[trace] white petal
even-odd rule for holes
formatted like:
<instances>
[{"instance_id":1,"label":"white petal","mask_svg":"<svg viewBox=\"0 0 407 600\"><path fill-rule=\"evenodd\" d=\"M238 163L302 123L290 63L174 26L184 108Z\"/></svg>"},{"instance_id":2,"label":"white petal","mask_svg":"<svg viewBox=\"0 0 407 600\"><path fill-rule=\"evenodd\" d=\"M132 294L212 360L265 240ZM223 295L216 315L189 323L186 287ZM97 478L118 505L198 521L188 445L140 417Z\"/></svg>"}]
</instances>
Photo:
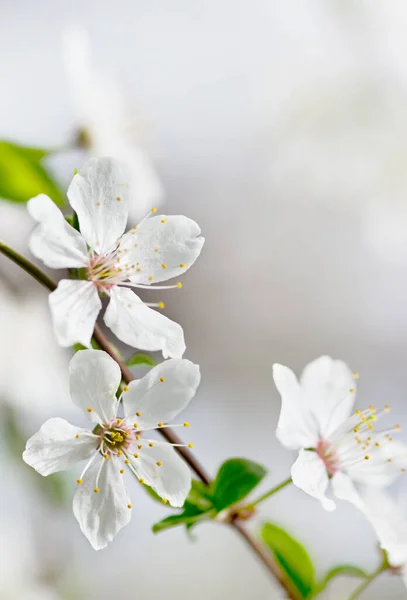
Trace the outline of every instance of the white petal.
<instances>
[{"instance_id":1,"label":"white petal","mask_svg":"<svg viewBox=\"0 0 407 600\"><path fill-rule=\"evenodd\" d=\"M191 475L189 469L185 463L170 444L162 443L158 443L149 448L148 444L143 444L143 448L135 450L139 458L130 457L132 464L140 478L144 478L146 484L152 487L160 497L167 499L172 506L177 507L182 507L191 487ZM157 462L162 462L161 466L157 466Z\"/></svg>"},{"instance_id":2,"label":"white petal","mask_svg":"<svg viewBox=\"0 0 407 600\"><path fill-rule=\"evenodd\" d=\"M363 503L358 492L355 487L351 479L347 474L342 472L338 472L332 477L331 482L333 492L336 497L340 499L345 500L351 503L359 509L363 509Z\"/></svg>"},{"instance_id":3,"label":"white petal","mask_svg":"<svg viewBox=\"0 0 407 600\"><path fill-rule=\"evenodd\" d=\"M407 563L407 514L402 514L397 504L388 493L375 487L363 486L361 490L361 497L364 503L363 512L370 522L374 529L382 548L386 550L390 564L393 566L398 566Z\"/></svg>"},{"instance_id":4,"label":"white petal","mask_svg":"<svg viewBox=\"0 0 407 600\"><path fill-rule=\"evenodd\" d=\"M76 427L72 425L63 419L57 418L52 418L45 422L38 432L31 437L27 442L23 457L24 461L42 475L46 476L59 471L70 469L78 462L89 458L97 450L98 438L88 430Z\"/></svg>"},{"instance_id":5,"label":"white petal","mask_svg":"<svg viewBox=\"0 0 407 600\"><path fill-rule=\"evenodd\" d=\"M70 363L69 369L70 383L70 391L73 402L94 422L107 423L113 419L116 415L117 400L115 395L121 381L121 371L119 366L106 352L99 350L83 350L76 353Z\"/></svg>"},{"instance_id":6,"label":"white petal","mask_svg":"<svg viewBox=\"0 0 407 600\"><path fill-rule=\"evenodd\" d=\"M301 450L297 459L291 469L291 475L294 484L305 492L321 501L322 505L326 510L330 511L335 509L335 503L326 497L325 493L329 485L329 481L325 466L323 462L315 452L305 450Z\"/></svg>"},{"instance_id":7,"label":"white petal","mask_svg":"<svg viewBox=\"0 0 407 600\"><path fill-rule=\"evenodd\" d=\"M41 194L27 202L27 207L30 214L38 223L30 238L29 245L31 252L48 266L52 268L78 268L86 266L89 262L86 242L82 235L66 222L61 212L47 195Z\"/></svg>"},{"instance_id":8,"label":"white petal","mask_svg":"<svg viewBox=\"0 0 407 600\"><path fill-rule=\"evenodd\" d=\"M334 360L328 356L322 356L306 366L302 374L300 382L306 396L308 404L318 420L320 428L321 437L326 438L350 416L355 399L356 383L351 370L345 363L339 360Z\"/></svg>"},{"instance_id":9,"label":"white petal","mask_svg":"<svg viewBox=\"0 0 407 600\"><path fill-rule=\"evenodd\" d=\"M180 359L170 359L153 368L142 379L133 381L128 385L129 391L123 394L124 415L130 419L137 422L140 430L155 428L159 422L168 423L186 407L195 394L200 381L200 374L199 367L188 360ZM136 416L137 412L141 413L140 417Z\"/></svg>"},{"instance_id":10,"label":"white petal","mask_svg":"<svg viewBox=\"0 0 407 600\"><path fill-rule=\"evenodd\" d=\"M81 280L61 280L58 284L57 289L49 295L49 301L54 330L59 344L64 347L70 346L76 343L80 343L85 346L89 346L98 314L101 310L102 304L95 286L92 282Z\"/></svg>"},{"instance_id":11,"label":"white petal","mask_svg":"<svg viewBox=\"0 0 407 600\"><path fill-rule=\"evenodd\" d=\"M87 538L95 550L103 549L129 521L131 516L130 500L126 492L123 475L119 472L123 465L118 458L111 456L108 460L102 459L103 463L96 461L89 469L83 479L83 483L78 486L73 501L73 511L83 533ZM93 492L95 488L99 489L98 493Z\"/></svg>"},{"instance_id":12,"label":"white petal","mask_svg":"<svg viewBox=\"0 0 407 600\"><path fill-rule=\"evenodd\" d=\"M276 433L277 438L287 448L297 449L311 447L315 447L318 440L318 434L317 423L311 414L307 405L306 399L294 373L288 368L282 365L273 364L273 376L275 384L281 396L282 405Z\"/></svg>"},{"instance_id":13,"label":"white petal","mask_svg":"<svg viewBox=\"0 0 407 600\"><path fill-rule=\"evenodd\" d=\"M128 260L130 264L138 262L141 271L130 278L133 282L147 284L163 281L181 275L193 264L199 255L204 243L204 238L200 236L201 231L198 225L192 220L184 216L170 216L162 215L147 219L141 225L127 233L122 239L120 245L121 250L128 250Z\"/></svg>"},{"instance_id":14,"label":"white petal","mask_svg":"<svg viewBox=\"0 0 407 600\"><path fill-rule=\"evenodd\" d=\"M146 306L138 296L128 289L116 286L111 289L111 299L104 316L104 321L121 341L133 347L151 351L161 350L164 357L181 358L186 349L182 327L158 312Z\"/></svg>"},{"instance_id":15,"label":"white petal","mask_svg":"<svg viewBox=\"0 0 407 600\"><path fill-rule=\"evenodd\" d=\"M394 441L386 443L384 441L380 447L370 454L369 460L360 460L353 466L346 468L347 472L354 481L368 485L383 487L392 484L402 473L401 469L407 469L407 448L402 442ZM372 443L374 443L375 437L373 439Z\"/></svg>"},{"instance_id":16,"label":"white petal","mask_svg":"<svg viewBox=\"0 0 407 600\"><path fill-rule=\"evenodd\" d=\"M128 191L126 182L122 180L120 165L116 162L109 158L90 158L78 173L74 176L67 193L70 204L78 216L81 232L90 247L100 254L114 246L124 231L126 226L128 213Z\"/></svg>"}]
</instances>

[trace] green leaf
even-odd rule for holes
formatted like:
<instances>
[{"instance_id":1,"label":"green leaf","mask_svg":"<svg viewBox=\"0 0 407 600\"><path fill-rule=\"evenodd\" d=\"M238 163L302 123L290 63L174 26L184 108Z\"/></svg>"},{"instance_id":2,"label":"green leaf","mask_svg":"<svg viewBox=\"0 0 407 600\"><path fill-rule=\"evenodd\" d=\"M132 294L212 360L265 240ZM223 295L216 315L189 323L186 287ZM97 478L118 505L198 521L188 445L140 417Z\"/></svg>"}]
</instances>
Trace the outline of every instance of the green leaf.
<instances>
[{"instance_id":1,"label":"green leaf","mask_svg":"<svg viewBox=\"0 0 407 600\"><path fill-rule=\"evenodd\" d=\"M222 464L212 485L212 494L214 505L218 512L229 506L233 505L247 496L261 481L268 471L261 465L246 459L240 458L234 458L226 461Z\"/></svg>"},{"instance_id":2,"label":"green leaf","mask_svg":"<svg viewBox=\"0 0 407 600\"><path fill-rule=\"evenodd\" d=\"M131 366L147 365L152 367L157 365L158 363L154 358L149 355L142 353L136 353L131 356L126 360L125 364L130 367Z\"/></svg>"},{"instance_id":3,"label":"green leaf","mask_svg":"<svg viewBox=\"0 0 407 600\"><path fill-rule=\"evenodd\" d=\"M15 202L26 202L31 198L41 193L48 194L57 205L64 205L64 198L56 183L53 180L41 161L49 152L43 149L28 148L4 141L0 141L0 197Z\"/></svg>"},{"instance_id":4,"label":"green leaf","mask_svg":"<svg viewBox=\"0 0 407 600\"><path fill-rule=\"evenodd\" d=\"M273 554L287 580L292 584L303 599L310 598L314 590L315 584L315 573L313 564L307 552L303 546L283 529L269 522L264 524L261 533L261 537Z\"/></svg>"},{"instance_id":5,"label":"green leaf","mask_svg":"<svg viewBox=\"0 0 407 600\"><path fill-rule=\"evenodd\" d=\"M328 583L334 578L338 576L344 576L360 578L365 579L369 577L369 574L362 569L357 566L348 564L339 565L331 569L326 575L321 586L321 590L325 588Z\"/></svg>"}]
</instances>

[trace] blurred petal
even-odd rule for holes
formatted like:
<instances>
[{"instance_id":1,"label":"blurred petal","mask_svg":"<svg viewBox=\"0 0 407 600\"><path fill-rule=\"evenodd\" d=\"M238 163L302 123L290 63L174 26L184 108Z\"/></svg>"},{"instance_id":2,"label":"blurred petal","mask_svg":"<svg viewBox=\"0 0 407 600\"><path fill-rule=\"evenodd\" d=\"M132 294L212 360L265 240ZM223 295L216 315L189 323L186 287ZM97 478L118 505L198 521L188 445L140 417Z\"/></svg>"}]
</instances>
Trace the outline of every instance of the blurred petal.
<instances>
[{"instance_id":1,"label":"blurred petal","mask_svg":"<svg viewBox=\"0 0 407 600\"><path fill-rule=\"evenodd\" d=\"M338 472L332 477L331 482L333 494L339 499L345 500L351 503L359 509L363 509L363 504L361 500L360 496L353 483L351 479L347 474L342 472Z\"/></svg>"},{"instance_id":2,"label":"blurred petal","mask_svg":"<svg viewBox=\"0 0 407 600\"><path fill-rule=\"evenodd\" d=\"M85 346L89 346L92 336L97 316L101 309L102 305L96 287L92 282L80 280L61 280L58 284L57 289L49 295L49 300L54 330L59 344L64 347L70 346L76 343L80 343Z\"/></svg>"},{"instance_id":3,"label":"blurred petal","mask_svg":"<svg viewBox=\"0 0 407 600\"><path fill-rule=\"evenodd\" d=\"M351 370L345 363L339 360L335 360L328 356L322 356L307 365L301 375L300 383L306 397L307 404L318 419L321 437L326 438L350 416L355 399L356 383Z\"/></svg>"},{"instance_id":4,"label":"blurred petal","mask_svg":"<svg viewBox=\"0 0 407 600\"><path fill-rule=\"evenodd\" d=\"M153 368L141 379L132 382L128 385L129 391L123 395L123 404L125 416L132 420L137 421L140 430L156 428L159 422L168 423L186 407L195 394L200 381L200 374L199 367L188 360L178 359L170 359ZM136 416L137 412L141 413L141 417Z\"/></svg>"},{"instance_id":5,"label":"blurred petal","mask_svg":"<svg viewBox=\"0 0 407 600\"><path fill-rule=\"evenodd\" d=\"M137 449L138 458L130 457L132 463L140 478L145 479L144 483L152 487L160 497L167 499L172 506L177 507L182 507L189 493L191 486L191 475L188 467L170 444L162 443L158 443L151 447L147 445L143 445L143 449Z\"/></svg>"},{"instance_id":6,"label":"blurred petal","mask_svg":"<svg viewBox=\"0 0 407 600\"><path fill-rule=\"evenodd\" d=\"M78 485L73 501L73 511L83 533L87 538L95 550L103 549L131 519L131 504L125 488L123 475L120 473L121 463L118 458L111 456L108 460L102 459L103 463L96 461L85 474L82 485ZM98 488L99 492L95 493L94 489Z\"/></svg>"},{"instance_id":7,"label":"blurred petal","mask_svg":"<svg viewBox=\"0 0 407 600\"><path fill-rule=\"evenodd\" d=\"M107 251L113 247L125 230L128 214L128 197L127 184L121 180L119 165L109 158L90 158L85 164L78 174L74 176L67 193L70 204L78 216L81 232L89 245L93 249L99 254Z\"/></svg>"},{"instance_id":8,"label":"blurred petal","mask_svg":"<svg viewBox=\"0 0 407 600\"><path fill-rule=\"evenodd\" d=\"M52 268L79 268L88 265L88 253L85 239L67 222L60 211L48 196L41 194L27 202L27 207L30 214L38 223L30 238L29 245L31 252L48 266Z\"/></svg>"},{"instance_id":9,"label":"blurred petal","mask_svg":"<svg viewBox=\"0 0 407 600\"><path fill-rule=\"evenodd\" d=\"M73 402L80 408L91 421L107 423L113 419L116 415L117 399L115 395L121 381L121 371L119 366L106 352L99 350L83 350L76 353L71 360L69 369L70 383L70 391Z\"/></svg>"},{"instance_id":10,"label":"blurred petal","mask_svg":"<svg viewBox=\"0 0 407 600\"><path fill-rule=\"evenodd\" d=\"M132 282L147 284L164 281L180 275L190 268L199 255L204 243L204 238L200 236L201 231L198 225L192 220L184 216L166 216L161 215L147 219L139 226L126 234L119 245L121 250L128 250L128 259L130 263L139 263L140 272L131 277Z\"/></svg>"},{"instance_id":11,"label":"blurred petal","mask_svg":"<svg viewBox=\"0 0 407 600\"><path fill-rule=\"evenodd\" d=\"M321 501L322 505L326 510L330 511L335 509L335 503L331 500L325 497L325 493L329 485L329 481L325 466L323 462L315 452L305 450L301 450L297 459L291 469L291 475L294 484L308 494Z\"/></svg>"},{"instance_id":12,"label":"blurred petal","mask_svg":"<svg viewBox=\"0 0 407 600\"><path fill-rule=\"evenodd\" d=\"M104 321L121 341L135 348L152 351L161 350L164 357L181 358L186 349L182 327L158 312L146 306L138 296L128 289L116 286L111 289L111 298L104 317Z\"/></svg>"},{"instance_id":13,"label":"blurred petal","mask_svg":"<svg viewBox=\"0 0 407 600\"><path fill-rule=\"evenodd\" d=\"M273 364L273 376L275 384L281 396L281 410L277 428L276 435L279 440L285 447L295 449L310 447L315 447L318 441L318 424L316 419L312 416L306 403L306 399L295 375L291 369L279 364Z\"/></svg>"},{"instance_id":14,"label":"blurred petal","mask_svg":"<svg viewBox=\"0 0 407 600\"><path fill-rule=\"evenodd\" d=\"M370 453L370 460L361 460L352 466L348 467L346 470L350 477L356 482L375 486L384 487L389 485L395 481L407 467L407 446L400 442L394 440L390 442L384 442L377 451Z\"/></svg>"},{"instance_id":15,"label":"blurred petal","mask_svg":"<svg viewBox=\"0 0 407 600\"><path fill-rule=\"evenodd\" d=\"M63 419L57 418L52 418L45 423L36 434L35 434L27 441L26 448L23 454L23 460L40 474L46 476L56 472L66 470L72 468L77 462L85 460L91 457L96 451L98 444L98 438L88 430L76 427L72 425Z\"/></svg>"}]
</instances>

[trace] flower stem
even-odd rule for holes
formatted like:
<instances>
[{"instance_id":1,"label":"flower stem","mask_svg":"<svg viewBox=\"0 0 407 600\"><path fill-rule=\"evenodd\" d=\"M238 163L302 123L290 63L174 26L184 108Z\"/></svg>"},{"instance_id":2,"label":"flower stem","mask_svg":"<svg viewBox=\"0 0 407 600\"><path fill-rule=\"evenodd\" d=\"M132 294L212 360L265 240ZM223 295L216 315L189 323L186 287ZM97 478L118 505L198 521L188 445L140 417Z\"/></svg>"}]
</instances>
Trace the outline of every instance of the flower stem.
<instances>
[{"instance_id":1,"label":"flower stem","mask_svg":"<svg viewBox=\"0 0 407 600\"><path fill-rule=\"evenodd\" d=\"M301 596L291 588L290 583L286 582L271 554L263 544L255 537L238 521L234 521L229 524L245 541L261 561L272 576L278 581L285 591L287 596L291 600L301 600ZM55 291L56 283L27 259L0 241L0 253L6 256L29 274L37 281L50 291ZM94 341L118 363L124 380L126 384L135 379L126 365L115 352L113 347L101 330L96 324L93 336ZM178 446L174 448L182 457L203 483L207 485L211 482L211 478L195 456L188 448ZM158 429L159 433L170 443L183 444L182 440L173 432L169 429ZM289 484L289 480L283 484ZM284 486L280 484L279 489Z\"/></svg>"},{"instance_id":2,"label":"flower stem","mask_svg":"<svg viewBox=\"0 0 407 600\"><path fill-rule=\"evenodd\" d=\"M249 503L246 508L252 508L272 496L278 492L283 489L291 483L292 483L292 479L290 476L289 478L285 480L276 486L272 488L267 492L255 500Z\"/></svg>"},{"instance_id":3,"label":"flower stem","mask_svg":"<svg viewBox=\"0 0 407 600\"><path fill-rule=\"evenodd\" d=\"M386 559L384 559L378 568L358 586L351 595L348 600L356 600L373 581L383 572L388 568L388 564Z\"/></svg>"}]
</instances>

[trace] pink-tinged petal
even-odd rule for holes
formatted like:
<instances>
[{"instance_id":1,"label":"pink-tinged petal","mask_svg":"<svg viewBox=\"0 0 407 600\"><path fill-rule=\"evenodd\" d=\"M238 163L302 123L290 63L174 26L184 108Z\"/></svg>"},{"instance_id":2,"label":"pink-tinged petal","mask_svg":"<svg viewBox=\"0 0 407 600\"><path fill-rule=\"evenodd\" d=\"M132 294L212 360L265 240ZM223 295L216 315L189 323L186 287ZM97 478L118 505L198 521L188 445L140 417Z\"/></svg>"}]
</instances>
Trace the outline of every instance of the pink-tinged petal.
<instances>
[{"instance_id":1,"label":"pink-tinged petal","mask_svg":"<svg viewBox=\"0 0 407 600\"><path fill-rule=\"evenodd\" d=\"M27 207L30 214L38 223L30 238L29 245L31 252L48 266L55 269L64 268L79 268L88 265L88 255L86 242L81 234L68 224L61 212L47 195L41 194L27 202Z\"/></svg>"},{"instance_id":2,"label":"pink-tinged petal","mask_svg":"<svg viewBox=\"0 0 407 600\"><path fill-rule=\"evenodd\" d=\"M128 188L123 176L121 166L111 158L90 158L79 172L74 176L67 193L70 204L78 216L81 233L91 248L99 254L103 253L114 247L116 243L125 230L128 214Z\"/></svg>"},{"instance_id":3,"label":"pink-tinged petal","mask_svg":"<svg viewBox=\"0 0 407 600\"><path fill-rule=\"evenodd\" d=\"M302 374L300 381L308 405L318 420L321 437L327 438L350 416L355 399L356 383L352 372L346 364L339 360L335 360L328 356L322 356L307 365Z\"/></svg>"},{"instance_id":4,"label":"pink-tinged petal","mask_svg":"<svg viewBox=\"0 0 407 600\"><path fill-rule=\"evenodd\" d=\"M277 428L276 435L280 442L287 448L296 449L311 447L316 447L318 440L318 424L316 420L310 412L303 392L293 371L287 367L279 364L273 364L273 376L275 384L281 396L281 410Z\"/></svg>"},{"instance_id":5,"label":"pink-tinged petal","mask_svg":"<svg viewBox=\"0 0 407 600\"><path fill-rule=\"evenodd\" d=\"M109 423L116 415L117 402L116 393L121 381L121 371L119 366L106 352L99 350L83 350L76 353L71 360L69 368L70 391L73 402L80 408L91 421L102 423Z\"/></svg>"},{"instance_id":6,"label":"pink-tinged petal","mask_svg":"<svg viewBox=\"0 0 407 600\"><path fill-rule=\"evenodd\" d=\"M83 477L83 483L78 486L73 501L73 512L80 525L81 530L95 550L99 550L105 547L130 520L131 516L131 504L125 488L123 474L119 473L122 467L120 459L112 456L106 460L102 458L91 466Z\"/></svg>"},{"instance_id":7,"label":"pink-tinged petal","mask_svg":"<svg viewBox=\"0 0 407 600\"><path fill-rule=\"evenodd\" d=\"M161 350L164 358L181 358L186 349L182 327L169 319L162 314L146 306L136 294L129 289L116 286L111 289L111 299L105 313L104 320L106 324L120 340L129 345L140 349L152 351Z\"/></svg>"},{"instance_id":8,"label":"pink-tinged petal","mask_svg":"<svg viewBox=\"0 0 407 600\"><path fill-rule=\"evenodd\" d=\"M27 441L26 448L23 454L23 460L40 474L46 476L56 472L70 469L78 462L88 459L96 452L98 444L98 438L88 430L74 426L63 419L59 418L52 418L45 422L38 432Z\"/></svg>"},{"instance_id":9,"label":"pink-tinged petal","mask_svg":"<svg viewBox=\"0 0 407 600\"><path fill-rule=\"evenodd\" d=\"M145 484L151 486L160 497L167 500L173 507L182 507L191 489L191 475L188 467L170 444L162 443L158 443L151 447L147 444L144 444L142 449L137 449L138 459L133 456L129 456L132 464L140 478L144 479Z\"/></svg>"},{"instance_id":10,"label":"pink-tinged petal","mask_svg":"<svg viewBox=\"0 0 407 600\"><path fill-rule=\"evenodd\" d=\"M200 236L201 231L198 225L192 220L184 216L170 216L162 215L149 218L136 228L127 233L121 240L120 249L127 252L122 256L127 257L129 264L137 263L140 270L131 277L132 282L149 285L179 276L189 269L198 257L204 244L204 238Z\"/></svg>"},{"instance_id":11,"label":"pink-tinged petal","mask_svg":"<svg viewBox=\"0 0 407 600\"><path fill-rule=\"evenodd\" d=\"M336 506L334 502L327 498L325 494L329 484L329 480L324 463L314 451L301 450L297 459L292 466L291 471L292 480L295 485L313 497L319 500L324 508L328 511L334 510Z\"/></svg>"},{"instance_id":12,"label":"pink-tinged petal","mask_svg":"<svg viewBox=\"0 0 407 600\"><path fill-rule=\"evenodd\" d=\"M49 301L54 330L59 344L64 347L70 346L76 343L80 343L85 346L89 346L98 314L101 310L102 304L95 285L91 282L82 280L61 280L58 284L57 289L49 295Z\"/></svg>"},{"instance_id":13,"label":"pink-tinged petal","mask_svg":"<svg viewBox=\"0 0 407 600\"><path fill-rule=\"evenodd\" d=\"M185 359L170 359L153 368L141 379L131 382L128 386L128 392L124 393L123 400L124 414L129 420L137 423L140 430L156 428L159 423L168 423L186 407L195 394L200 382L200 375L199 366ZM142 415L137 417L136 413Z\"/></svg>"}]
</instances>

